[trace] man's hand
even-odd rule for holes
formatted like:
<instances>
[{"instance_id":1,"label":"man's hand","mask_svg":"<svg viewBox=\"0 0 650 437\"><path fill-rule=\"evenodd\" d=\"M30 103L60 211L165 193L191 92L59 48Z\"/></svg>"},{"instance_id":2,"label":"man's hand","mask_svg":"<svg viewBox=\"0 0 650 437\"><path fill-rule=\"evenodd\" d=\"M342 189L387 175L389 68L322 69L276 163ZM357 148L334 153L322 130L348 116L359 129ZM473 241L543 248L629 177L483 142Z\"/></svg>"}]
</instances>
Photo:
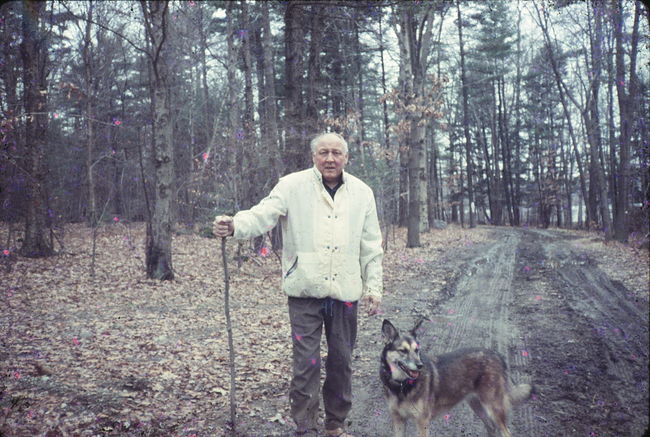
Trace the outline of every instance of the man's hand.
<instances>
[{"instance_id":1,"label":"man's hand","mask_svg":"<svg viewBox=\"0 0 650 437\"><path fill-rule=\"evenodd\" d=\"M381 299L378 297L370 295L366 295L362 300L363 303L367 308L368 315L371 316L378 314L380 314L380 309Z\"/></svg>"},{"instance_id":2,"label":"man's hand","mask_svg":"<svg viewBox=\"0 0 650 437\"><path fill-rule=\"evenodd\" d=\"M217 216L213 223L213 232L215 236L220 237L226 237L230 236L234 234L234 226L232 217L228 216Z\"/></svg>"}]
</instances>

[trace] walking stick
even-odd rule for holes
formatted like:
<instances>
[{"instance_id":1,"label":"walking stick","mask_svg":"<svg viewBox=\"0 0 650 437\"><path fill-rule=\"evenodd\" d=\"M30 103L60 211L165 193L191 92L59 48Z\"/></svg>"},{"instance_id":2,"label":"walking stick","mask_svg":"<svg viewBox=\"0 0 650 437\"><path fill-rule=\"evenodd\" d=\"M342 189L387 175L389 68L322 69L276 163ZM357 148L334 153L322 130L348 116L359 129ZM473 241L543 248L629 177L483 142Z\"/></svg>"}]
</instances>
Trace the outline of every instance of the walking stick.
<instances>
[{"instance_id":1,"label":"walking stick","mask_svg":"<svg viewBox=\"0 0 650 437\"><path fill-rule=\"evenodd\" d=\"M235 390L235 376L234 353L232 330L229 307L229 276L227 264L226 245L226 237L222 237L221 242L221 248L224 271L225 292L224 297L224 305L228 338L229 357L230 365L230 416L233 435L236 427L236 413Z\"/></svg>"}]
</instances>

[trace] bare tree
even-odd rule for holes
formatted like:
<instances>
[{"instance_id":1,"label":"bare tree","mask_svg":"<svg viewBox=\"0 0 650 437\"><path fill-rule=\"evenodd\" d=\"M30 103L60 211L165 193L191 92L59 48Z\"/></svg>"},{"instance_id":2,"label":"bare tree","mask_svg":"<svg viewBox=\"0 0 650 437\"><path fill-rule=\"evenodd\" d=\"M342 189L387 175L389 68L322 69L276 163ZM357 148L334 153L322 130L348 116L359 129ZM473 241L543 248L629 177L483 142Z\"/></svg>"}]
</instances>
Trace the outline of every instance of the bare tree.
<instances>
[{"instance_id":1,"label":"bare tree","mask_svg":"<svg viewBox=\"0 0 650 437\"><path fill-rule=\"evenodd\" d=\"M550 37L547 8L541 10L534 1L537 23L540 27L543 33L545 44L545 51L548 57L553 73L563 111L567 124L568 131L577 166L581 192L587 211L588 220L596 215L589 202L587 201L588 197L585 172L583 169L583 163L581 154L578 148L578 139L574 129L570 110L567 98L579 109L581 106L569 91L562 76L554 49L554 45Z\"/></svg>"},{"instance_id":2,"label":"bare tree","mask_svg":"<svg viewBox=\"0 0 650 437\"><path fill-rule=\"evenodd\" d=\"M291 0L286 3L284 18L285 30L284 40L285 44L285 118L288 124L284 126L285 134L285 150L283 154L285 158L285 169L290 172L302 169L307 165L308 157L305 146L308 135L306 131L303 95L304 81L303 77L304 67L303 54L305 50L305 44L304 40L305 34L304 25L306 17L301 2L295 0Z\"/></svg>"},{"instance_id":3,"label":"bare tree","mask_svg":"<svg viewBox=\"0 0 650 437\"><path fill-rule=\"evenodd\" d=\"M409 217L408 222L407 247L416 247L420 245L419 234L424 230L428 229L426 159L425 137L427 124L432 115L431 110L433 91L425 89L426 67L431 50L433 21L435 12L433 3L421 11L411 3L398 5L399 29L396 33L398 37L400 46L400 92L402 99L405 127L408 131L406 143L408 150Z\"/></svg>"},{"instance_id":4,"label":"bare tree","mask_svg":"<svg viewBox=\"0 0 650 437\"><path fill-rule=\"evenodd\" d=\"M592 2L592 8L594 23L594 28L591 43L590 58L593 75L590 85L588 102L583 113L589 143L590 161L590 183L595 185L603 227L606 237L610 238L612 234L612 220L608 204L609 198L607 183L600 157L602 150L602 140L600 128L599 94L602 68L601 66L602 58L603 25L604 4L597 2Z\"/></svg>"},{"instance_id":5,"label":"bare tree","mask_svg":"<svg viewBox=\"0 0 650 437\"><path fill-rule=\"evenodd\" d=\"M243 170L240 189L242 193L242 202L241 207L247 208L255 204L263 195L256 189L251 182L254 178L256 171L256 164L253 160L256 138L254 122L254 111L252 77L251 42L251 38L252 34L247 2L243 0L240 2L241 14L240 20L241 26L241 53L242 67L244 75L244 100L243 123L243 131L240 136L242 139L238 148L241 152Z\"/></svg>"},{"instance_id":6,"label":"bare tree","mask_svg":"<svg viewBox=\"0 0 650 437\"><path fill-rule=\"evenodd\" d=\"M47 3L30 0L23 0L22 29L23 40L20 47L20 51L23 63L23 104L26 115L25 128L25 168L28 173L27 194L27 206L25 218L25 233L21 253L28 257L40 257L53 255L52 242L47 240L45 235L47 214L45 188L47 172L45 157L48 123L47 108L48 42L41 20Z\"/></svg>"},{"instance_id":7,"label":"bare tree","mask_svg":"<svg viewBox=\"0 0 650 437\"><path fill-rule=\"evenodd\" d=\"M639 34L640 2L635 1L634 23L631 38L630 57L628 79L626 80L625 64L623 42L623 0L618 0L614 5L612 17L616 47L616 86L619 106L620 128L619 138L620 154L616 200L617 207L614 219L614 237L619 241L626 241L629 233L628 223L630 168L630 144L638 103L638 77L636 71L636 62L638 50ZM625 87L626 82L628 86L626 91Z\"/></svg>"},{"instance_id":8,"label":"bare tree","mask_svg":"<svg viewBox=\"0 0 650 437\"><path fill-rule=\"evenodd\" d=\"M174 278L171 249L172 245L172 230L173 222L172 211L174 172L172 133L173 122L170 114L169 63L168 55L169 35L169 3L165 1L140 1L144 18L145 30L150 46L148 57L152 74L150 78L153 112L153 146L152 157L154 173L154 183L152 213L147 227L146 266L148 277L163 280L170 280Z\"/></svg>"},{"instance_id":9,"label":"bare tree","mask_svg":"<svg viewBox=\"0 0 650 437\"><path fill-rule=\"evenodd\" d=\"M467 173L468 202L469 206L469 227L473 229L476 225L475 215L473 209L474 200L473 181L473 173L471 153L471 140L469 126L469 115L468 94L465 64L465 52L463 38L462 27L463 27L459 0L456 4L457 8L457 22L459 39L462 93L463 113L463 129L465 142Z\"/></svg>"},{"instance_id":10,"label":"bare tree","mask_svg":"<svg viewBox=\"0 0 650 437\"><path fill-rule=\"evenodd\" d=\"M262 14L262 42L261 61L263 66L264 90L263 94L265 98L265 110L261 117L262 121L267 127L265 136L263 141L269 157L269 173L272 177L272 185L282 172L282 163L279 157L279 148L277 110L275 79L273 67L273 58L272 37L270 25L269 12L269 6L268 2L261 2Z\"/></svg>"},{"instance_id":11,"label":"bare tree","mask_svg":"<svg viewBox=\"0 0 650 437\"><path fill-rule=\"evenodd\" d=\"M94 228L97 224L97 211L95 189L95 183L93 159L95 146L94 123L94 103L93 82L99 79L94 77L93 64L93 49L91 37L92 31L94 3L90 0L87 6L87 13L84 31L84 35L82 53L82 60L84 67L84 84L86 105L85 109L86 131L86 165L89 208L88 215L88 223Z\"/></svg>"}]
</instances>

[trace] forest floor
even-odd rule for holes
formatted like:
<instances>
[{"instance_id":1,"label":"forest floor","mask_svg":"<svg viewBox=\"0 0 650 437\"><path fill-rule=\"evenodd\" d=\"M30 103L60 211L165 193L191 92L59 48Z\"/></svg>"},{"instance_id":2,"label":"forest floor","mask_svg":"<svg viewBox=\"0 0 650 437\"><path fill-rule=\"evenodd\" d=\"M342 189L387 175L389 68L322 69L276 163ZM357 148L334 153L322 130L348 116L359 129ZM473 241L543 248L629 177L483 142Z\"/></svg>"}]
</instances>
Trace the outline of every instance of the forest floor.
<instances>
[{"instance_id":1,"label":"forest floor","mask_svg":"<svg viewBox=\"0 0 650 437\"><path fill-rule=\"evenodd\" d=\"M390 437L390 423L378 376L382 319L388 318L401 328L410 328L418 316L428 316L420 340L430 356L465 346L488 346L504 354L514 382L530 382L537 388L534 397L511 414L513 436L640 437L648 425L648 251L605 241L598 234L575 231L496 227L449 228L422 234L422 248L405 249L405 229L389 231L389 247L385 257L383 314L368 317L360 306L359 330L354 362L353 407L349 417L349 430L359 437ZM161 282L144 278L144 225L115 223L99 229L94 272L91 278L92 230L80 225L68 225L59 256L43 259L14 258L0 267L0 436L165 436L202 437L227 435L229 415L229 358L223 299L224 284L219 241L188 233L175 236L173 258L176 280ZM230 297L236 360L237 436L291 436L287 393L291 374L291 342L286 300L280 290L280 265L277 256L252 254L239 268L234 260L236 244L229 239ZM460 405L432 425L435 436L485 436L481 423L465 405ZM6 241L7 226L0 226L0 241ZM411 424L406 435L415 434Z\"/></svg>"}]
</instances>

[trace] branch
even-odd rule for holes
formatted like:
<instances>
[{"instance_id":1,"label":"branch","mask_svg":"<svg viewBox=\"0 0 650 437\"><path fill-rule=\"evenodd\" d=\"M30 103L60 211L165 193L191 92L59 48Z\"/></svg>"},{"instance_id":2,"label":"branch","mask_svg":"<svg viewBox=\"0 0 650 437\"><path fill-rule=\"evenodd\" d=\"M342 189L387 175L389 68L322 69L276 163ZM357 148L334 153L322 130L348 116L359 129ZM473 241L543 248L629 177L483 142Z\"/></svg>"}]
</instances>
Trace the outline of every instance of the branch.
<instances>
[{"instance_id":1,"label":"branch","mask_svg":"<svg viewBox=\"0 0 650 437\"><path fill-rule=\"evenodd\" d=\"M59 3L67 10L72 17L89 22L98 26L99 27L112 33L119 37L125 41L135 49L149 56L149 54L146 50L139 47L133 42L128 38L121 33L115 30L108 27L103 24L93 20L88 20L87 18L79 16L72 12L66 4L65 2Z\"/></svg>"},{"instance_id":2,"label":"branch","mask_svg":"<svg viewBox=\"0 0 650 437\"><path fill-rule=\"evenodd\" d=\"M145 27L145 31L146 35L152 44L155 45L155 39L154 41L153 31L151 27L151 23L149 21L149 16L146 8L147 5L145 0L141 0L140 2L144 20ZM155 66L155 61L150 52L145 50L147 57L151 59L154 66ZM157 76L157 70L154 67L154 72Z\"/></svg>"},{"instance_id":3,"label":"branch","mask_svg":"<svg viewBox=\"0 0 650 437\"><path fill-rule=\"evenodd\" d=\"M157 65L163 45L166 39L166 19L165 19L169 4L167 0L164 3L163 11L161 13L161 37L160 42L156 48L156 51L154 57L154 63Z\"/></svg>"}]
</instances>

